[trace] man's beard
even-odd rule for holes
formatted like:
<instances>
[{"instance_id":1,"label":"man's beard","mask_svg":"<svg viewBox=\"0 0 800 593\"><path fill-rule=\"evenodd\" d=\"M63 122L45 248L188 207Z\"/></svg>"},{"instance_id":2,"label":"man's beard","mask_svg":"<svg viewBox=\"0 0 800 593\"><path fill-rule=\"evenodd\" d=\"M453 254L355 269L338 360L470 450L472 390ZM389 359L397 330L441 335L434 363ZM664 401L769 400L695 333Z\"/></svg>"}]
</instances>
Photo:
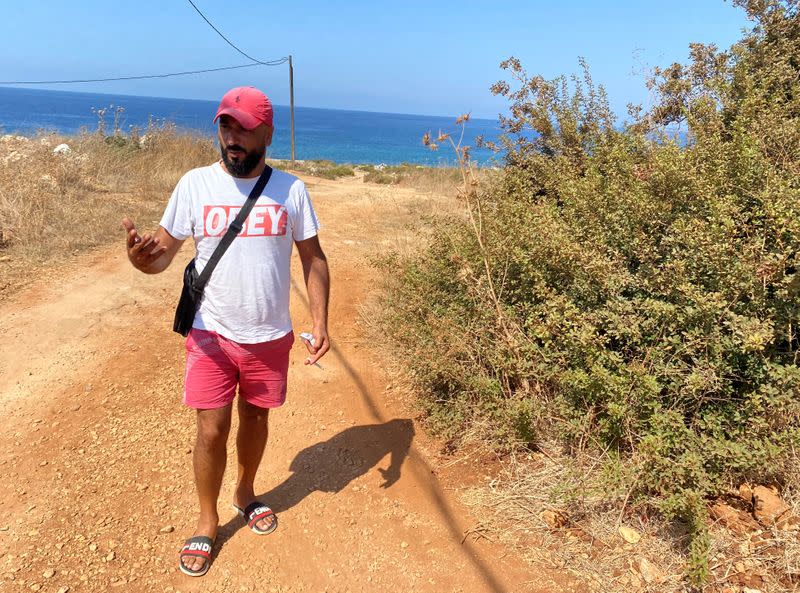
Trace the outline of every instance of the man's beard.
<instances>
[{"instance_id":1,"label":"man's beard","mask_svg":"<svg viewBox=\"0 0 800 593\"><path fill-rule=\"evenodd\" d=\"M244 158L239 160L232 160L227 153L229 149L243 150L243 148L237 145L233 145L227 148L220 145L222 159L229 173L233 176L239 178L246 177L265 159L266 148L263 149L246 152Z\"/></svg>"}]
</instances>

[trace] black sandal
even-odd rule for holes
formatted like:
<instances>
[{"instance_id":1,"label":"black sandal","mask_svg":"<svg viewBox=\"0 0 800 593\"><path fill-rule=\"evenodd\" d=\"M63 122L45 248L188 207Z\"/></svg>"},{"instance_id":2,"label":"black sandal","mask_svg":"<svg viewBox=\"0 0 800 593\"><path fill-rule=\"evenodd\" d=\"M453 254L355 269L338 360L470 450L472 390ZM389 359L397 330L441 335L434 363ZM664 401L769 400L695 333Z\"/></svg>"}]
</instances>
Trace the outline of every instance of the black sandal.
<instances>
[{"instance_id":1,"label":"black sandal","mask_svg":"<svg viewBox=\"0 0 800 593\"><path fill-rule=\"evenodd\" d=\"M273 532L277 527L277 523L278 519L274 512L266 505L258 501L254 501L244 509L240 508L234 503L233 508L238 512L240 516L246 519L248 527L255 533L259 535L266 535ZM266 529L261 529L256 526L257 522L268 517L274 517L271 525Z\"/></svg>"},{"instance_id":2,"label":"black sandal","mask_svg":"<svg viewBox=\"0 0 800 593\"><path fill-rule=\"evenodd\" d=\"M189 576L196 577L203 576L208 571L211 561L211 552L214 542L212 538L200 535L189 538L185 543L179 555L179 567L182 572ZM195 571L186 567L183 561L185 557L200 557L205 559L205 563L201 569Z\"/></svg>"}]
</instances>

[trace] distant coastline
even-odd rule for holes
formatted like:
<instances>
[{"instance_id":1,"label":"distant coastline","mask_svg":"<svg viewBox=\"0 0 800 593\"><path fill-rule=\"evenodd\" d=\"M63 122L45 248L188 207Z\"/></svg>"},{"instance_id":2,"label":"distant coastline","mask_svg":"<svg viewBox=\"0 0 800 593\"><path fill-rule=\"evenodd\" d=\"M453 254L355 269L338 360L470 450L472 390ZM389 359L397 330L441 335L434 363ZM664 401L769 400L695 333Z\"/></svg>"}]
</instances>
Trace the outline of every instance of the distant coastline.
<instances>
[{"instance_id":1,"label":"distant coastline","mask_svg":"<svg viewBox=\"0 0 800 593\"><path fill-rule=\"evenodd\" d=\"M455 118L432 116L296 107L296 158L303 160L327 160L339 163L397 165L405 163L433 166L454 164L455 155L450 147L443 146L434 153L421 144L422 135L429 130L435 136L439 130L456 133ZM126 134L134 127L143 129L151 122L158 126L169 122L180 129L204 135L214 135L214 127L211 119L216 106L214 101L149 97L0 87L0 134L17 134L31 136L41 132L53 132L64 135L96 130L98 125L97 109L122 107L119 128ZM471 118L466 127L465 144L473 146L472 155L481 165L491 165L497 159L489 150L473 148L475 137L481 135L490 140L500 135L497 121ZM276 131L269 157L277 159L290 159L289 107L275 104ZM105 119L106 129L113 129L113 109L107 109Z\"/></svg>"}]
</instances>

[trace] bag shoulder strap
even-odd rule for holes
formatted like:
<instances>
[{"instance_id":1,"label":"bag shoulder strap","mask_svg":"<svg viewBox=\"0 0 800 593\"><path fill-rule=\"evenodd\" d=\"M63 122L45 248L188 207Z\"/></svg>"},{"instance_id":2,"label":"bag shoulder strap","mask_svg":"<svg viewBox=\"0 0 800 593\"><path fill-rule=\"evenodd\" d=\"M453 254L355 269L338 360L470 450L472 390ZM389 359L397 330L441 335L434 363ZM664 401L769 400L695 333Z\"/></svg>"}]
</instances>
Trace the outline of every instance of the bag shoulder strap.
<instances>
[{"instance_id":1,"label":"bag shoulder strap","mask_svg":"<svg viewBox=\"0 0 800 593\"><path fill-rule=\"evenodd\" d=\"M208 281L214 269L225 252L238 234L242 231L244 223L252 208L260 196L267 184L272 174L272 168L267 164L235 219L229 226L225 234L217 246L194 284L194 291L201 292Z\"/></svg>"}]
</instances>

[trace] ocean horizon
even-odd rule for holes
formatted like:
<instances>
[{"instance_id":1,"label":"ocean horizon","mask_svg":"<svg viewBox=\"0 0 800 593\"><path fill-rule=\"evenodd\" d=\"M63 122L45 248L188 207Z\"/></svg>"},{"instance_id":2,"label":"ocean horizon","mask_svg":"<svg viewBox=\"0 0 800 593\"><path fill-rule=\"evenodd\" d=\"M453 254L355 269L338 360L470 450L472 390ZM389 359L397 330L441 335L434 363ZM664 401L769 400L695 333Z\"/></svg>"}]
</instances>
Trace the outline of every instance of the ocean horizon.
<instances>
[{"instance_id":1,"label":"ocean horizon","mask_svg":"<svg viewBox=\"0 0 800 593\"><path fill-rule=\"evenodd\" d=\"M69 136L98 129L98 110L106 109L105 119L106 131L113 130L114 108L123 107L118 128L127 135L134 127L144 129L150 123L159 126L171 123L181 130L215 137L217 127L211 122L219 101L33 89L0 86L0 133L26 135L53 132ZM428 165L453 165L456 160L452 147L445 143L435 152L422 145L422 135L430 130L434 139L440 131L451 133L457 141L461 129L455 123L457 114L452 117L304 107L295 106L296 158L300 160L324 159L340 163L393 165L405 163ZM472 146L471 156L481 166L495 164L500 158L489 150L475 148L475 137L482 136L488 140L496 139L501 131L496 120L470 118L465 127L464 144ZM273 105L276 131L267 156L277 159L291 158L290 107L285 105Z\"/></svg>"}]
</instances>

